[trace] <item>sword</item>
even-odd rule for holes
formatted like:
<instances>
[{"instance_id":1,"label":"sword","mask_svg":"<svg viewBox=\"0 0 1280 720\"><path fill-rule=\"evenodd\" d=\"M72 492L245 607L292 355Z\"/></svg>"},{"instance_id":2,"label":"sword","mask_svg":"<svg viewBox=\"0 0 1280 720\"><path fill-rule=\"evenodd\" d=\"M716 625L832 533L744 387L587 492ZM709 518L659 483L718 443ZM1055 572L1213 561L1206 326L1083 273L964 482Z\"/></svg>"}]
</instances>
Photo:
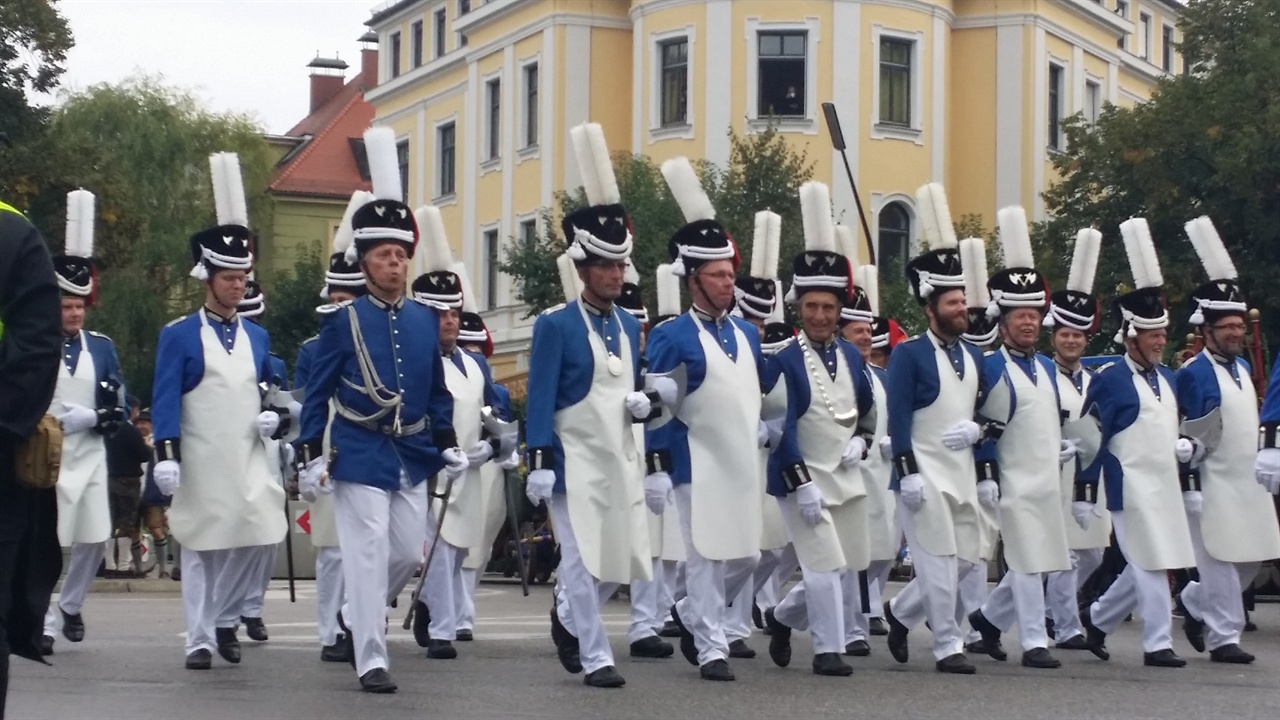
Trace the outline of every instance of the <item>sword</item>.
<instances>
[{"instance_id":1,"label":"sword","mask_svg":"<svg viewBox=\"0 0 1280 720\"><path fill-rule=\"evenodd\" d=\"M434 497L441 499L441 511L436 523L436 532L428 551L422 572L414 589L411 594L409 607L401 629L410 630L419 598L433 560L435 551L440 538L444 520L450 505L449 498L455 479L446 473L447 481L443 493L429 493L429 498Z\"/></svg>"},{"instance_id":2,"label":"sword","mask_svg":"<svg viewBox=\"0 0 1280 720\"><path fill-rule=\"evenodd\" d=\"M516 503L512 497L512 490L516 484L512 480L513 476L518 477L518 473L514 471L504 471L504 480L508 521L511 531L516 554L517 565L520 576L522 593L525 598L529 595L527 566L524 556L524 545L520 535L518 517L515 507Z\"/></svg>"},{"instance_id":3,"label":"sword","mask_svg":"<svg viewBox=\"0 0 1280 720\"><path fill-rule=\"evenodd\" d=\"M285 540L286 548L286 558L290 603L296 603L295 576L292 538L293 530L293 521L290 511L290 498L286 491L285 496L284 507L287 526L287 531Z\"/></svg>"}]
</instances>

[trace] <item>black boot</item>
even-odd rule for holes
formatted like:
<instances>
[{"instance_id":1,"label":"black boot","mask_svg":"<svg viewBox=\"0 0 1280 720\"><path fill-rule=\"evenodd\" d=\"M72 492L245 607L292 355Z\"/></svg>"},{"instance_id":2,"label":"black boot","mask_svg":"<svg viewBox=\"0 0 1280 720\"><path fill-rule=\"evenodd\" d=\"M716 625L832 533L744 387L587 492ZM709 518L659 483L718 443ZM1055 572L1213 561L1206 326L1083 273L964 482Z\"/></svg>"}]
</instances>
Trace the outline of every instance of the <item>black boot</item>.
<instances>
[{"instance_id":1,"label":"black boot","mask_svg":"<svg viewBox=\"0 0 1280 720\"><path fill-rule=\"evenodd\" d=\"M1214 662L1236 664L1250 664L1255 660L1255 656L1241 649L1238 644L1232 643L1209 650L1210 660Z\"/></svg>"},{"instance_id":2,"label":"black boot","mask_svg":"<svg viewBox=\"0 0 1280 720\"><path fill-rule=\"evenodd\" d=\"M764 612L765 622L770 631L770 638L768 650L771 660L779 667L787 667L790 663L792 651L791 646L791 628L776 619L773 607Z\"/></svg>"},{"instance_id":3,"label":"black boot","mask_svg":"<svg viewBox=\"0 0 1280 720\"><path fill-rule=\"evenodd\" d=\"M1179 668L1186 665L1186 661L1178 656L1172 649L1162 649L1154 652L1144 653L1144 666L1159 667Z\"/></svg>"},{"instance_id":4,"label":"black boot","mask_svg":"<svg viewBox=\"0 0 1280 720\"><path fill-rule=\"evenodd\" d=\"M907 627L897 620L891 611L890 602L886 601L883 605L884 618L888 623L887 645L892 656L898 663L906 663L909 657L907 636L909 631Z\"/></svg>"},{"instance_id":5,"label":"black boot","mask_svg":"<svg viewBox=\"0 0 1280 720\"><path fill-rule=\"evenodd\" d=\"M1081 622L1086 631L1086 646L1088 650L1100 659L1106 661L1111 657L1105 645L1106 634L1098 628L1092 623L1090 610L1087 608L1081 611L1080 616Z\"/></svg>"},{"instance_id":6,"label":"black boot","mask_svg":"<svg viewBox=\"0 0 1280 720\"><path fill-rule=\"evenodd\" d=\"M354 653L354 645L353 634L349 628L345 623L341 610L337 613L337 621L342 632L339 636L339 641L343 647L343 653L353 669L356 668Z\"/></svg>"},{"instance_id":7,"label":"black boot","mask_svg":"<svg viewBox=\"0 0 1280 720\"><path fill-rule=\"evenodd\" d=\"M865 657L871 655L871 650L867 641L863 640L856 640L847 644L845 648L845 655L857 657Z\"/></svg>"},{"instance_id":8,"label":"black boot","mask_svg":"<svg viewBox=\"0 0 1280 720\"><path fill-rule=\"evenodd\" d=\"M748 645L744 639L733 640L729 645L729 657L737 659L754 659L757 655L756 651Z\"/></svg>"},{"instance_id":9,"label":"black boot","mask_svg":"<svg viewBox=\"0 0 1280 720\"><path fill-rule=\"evenodd\" d=\"M81 613L70 614L65 611L59 606L59 612L62 614L63 624L62 632L65 638L71 642L76 643L83 641L85 634L85 627Z\"/></svg>"},{"instance_id":10,"label":"black boot","mask_svg":"<svg viewBox=\"0 0 1280 720\"><path fill-rule=\"evenodd\" d=\"M869 634L873 636L883 636L888 635L889 631L883 618L877 617L873 617L869 619Z\"/></svg>"},{"instance_id":11,"label":"black boot","mask_svg":"<svg viewBox=\"0 0 1280 720\"><path fill-rule=\"evenodd\" d=\"M469 628L464 628L456 631L455 636L455 641L464 642L470 642L474 640L473 630Z\"/></svg>"},{"instance_id":12,"label":"black boot","mask_svg":"<svg viewBox=\"0 0 1280 720\"><path fill-rule=\"evenodd\" d=\"M433 659L455 659L457 656L457 652L450 641L446 640L429 639L426 650L426 657Z\"/></svg>"},{"instance_id":13,"label":"black boot","mask_svg":"<svg viewBox=\"0 0 1280 720\"><path fill-rule=\"evenodd\" d=\"M997 661L1007 661L1007 654L1001 646L1000 638L1002 634L1000 630L987 620L980 609L969 614L968 618L972 628L981 634L984 645L983 651Z\"/></svg>"},{"instance_id":14,"label":"black boot","mask_svg":"<svg viewBox=\"0 0 1280 720\"><path fill-rule=\"evenodd\" d=\"M584 669L581 663L578 638L569 633L560 621L555 607L553 606L550 612L551 622L551 635L557 649L557 656L565 670L575 675Z\"/></svg>"},{"instance_id":15,"label":"black boot","mask_svg":"<svg viewBox=\"0 0 1280 720\"><path fill-rule=\"evenodd\" d=\"M382 668L376 668L367 672L360 677L361 688L365 692L380 694L385 694L396 693L397 687L386 670Z\"/></svg>"},{"instance_id":16,"label":"black boot","mask_svg":"<svg viewBox=\"0 0 1280 720\"><path fill-rule=\"evenodd\" d=\"M48 635L43 635L40 644L40 656L50 656L54 654L54 646L55 638Z\"/></svg>"},{"instance_id":17,"label":"black boot","mask_svg":"<svg viewBox=\"0 0 1280 720\"><path fill-rule=\"evenodd\" d=\"M248 637L254 641L261 642L268 640L268 633L263 620L259 617L249 617L241 616L241 621L245 626Z\"/></svg>"},{"instance_id":18,"label":"black boot","mask_svg":"<svg viewBox=\"0 0 1280 720\"><path fill-rule=\"evenodd\" d=\"M412 624L412 630L416 643L423 648L427 647L430 639L429 631L430 619L430 611L425 603L420 599L415 602L413 619Z\"/></svg>"},{"instance_id":19,"label":"black boot","mask_svg":"<svg viewBox=\"0 0 1280 720\"><path fill-rule=\"evenodd\" d=\"M211 659L212 655L208 649L198 649L187 655L184 668L194 670L207 670L211 668Z\"/></svg>"},{"instance_id":20,"label":"black boot","mask_svg":"<svg viewBox=\"0 0 1280 720\"><path fill-rule=\"evenodd\" d=\"M1088 645L1084 636L1079 633L1063 641L1055 643L1055 647L1059 649L1074 650L1088 650Z\"/></svg>"},{"instance_id":21,"label":"black boot","mask_svg":"<svg viewBox=\"0 0 1280 720\"><path fill-rule=\"evenodd\" d=\"M240 644L236 635L236 629L234 628L216 628L216 638L218 654L226 661L233 664L238 664L241 660L241 649Z\"/></svg>"},{"instance_id":22,"label":"black boot","mask_svg":"<svg viewBox=\"0 0 1280 720\"><path fill-rule=\"evenodd\" d=\"M332 645L322 647L321 660L324 662L349 662L349 658L345 634L339 633L335 641Z\"/></svg>"},{"instance_id":23,"label":"black boot","mask_svg":"<svg viewBox=\"0 0 1280 720\"><path fill-rule=\"evenodd\" d=\"M1204 633L1205 626L1203 621L1195 619L1189 611L1186 611L1183 619L1183 627L1184 633L1189 643L1195 651L1203 653L1206 648Z\"/></svg>"},{"instance_id":24,"label":"black boot","mask_svg":"<svg viewBox=\"0 0 1280 720\"><path fill-rule=\"evenodd\" d=\"M957 653L937 661L935 665L937 671L950 674L974 674L976 669L973 665L969 663L963 654Z\"/></svg>"},{"instance_id":25,"label":"black boot","mask_svg":"<svg viewBox=\"0 0 1280 720\"><path fill-rule=\"evenodd\" d=\"M813 673L817 675L830 676L850 676L853 672L853 667L843 661L838 653L820 653L815 655L812 663Z\"/></svg>"},{"instance_id":26,"label":"black boot","mask_svg":"<svg viewBox=\"0 0 1280 720\"><path fill-rule=\"evenodd\" d=\"M680 650L687 661L692 665L698 666L698 652L695 639L693 635L684 624L678 615L675 604L670 610L673 621L679 630L680 636Z\"/></svg>"},{"instance_id":27,"label":"black boot","mask_svg":"<svg viewBox=\"0 0 1280 720\"><path fill-rule=\"evenodd\" d=\"M674 621L666 621L661 629L658 633L659 637L672 638L676 638L680 637L680 632L679 628Z\"/></svg>"},{"instance_id":28,"label":"black boot","mask_svg":"<svg viewBox=\"0 0 1280 720\"><path fill-rule=\"evenodd\" d=\"M751 614L753 623L756 628L760 630L764 630L765 626L764 627L763 616L760 607L753 603Z\"/></svg>"},{"instance_id":29,"label":"black boot","mask_svg":"<svg viewBox=\"0 0 1280 720\"><path fill-rule=\"evenodd\" d=\"M1026 667L1042 669L1053 669L1061 666L1061 662L1052 656L1046 648L1034 648L1023 653L1021 661L1022 666Z\"/></svg>"},{"instance_id":30,"label":"black boot","mask_svg":"<svg viewBox=\"0 0 1280 720\"><path fill-rule=\"evenodd\" d=\"M630 656L634 658L640 658L663 659L671 657L674 653L674 647L655 635L630 643Z\"/></svg>"},{"instance_id":31,"label":"black boot","mask_svg":"<svg viewBox=\"0 0 1280 720\"><path fill-rule=\"evenodd\" d=\"M614 666L609 665L587 674L584 678L584 684L592 687L607 688L619 688L625 685L625 679L619 674Z\"/></svg>"},{"instance_id":32,"label":"black boot","mask_svg":"<svg viewBox=\"0 0 1280 720\"><path fill-rule=\"evenodd\" d=\"M712 681L733 681L737 679L729 666L726 660L718 659L709 662L700 667L700 675L702 679Z\"/></svg>"}]
</instances>

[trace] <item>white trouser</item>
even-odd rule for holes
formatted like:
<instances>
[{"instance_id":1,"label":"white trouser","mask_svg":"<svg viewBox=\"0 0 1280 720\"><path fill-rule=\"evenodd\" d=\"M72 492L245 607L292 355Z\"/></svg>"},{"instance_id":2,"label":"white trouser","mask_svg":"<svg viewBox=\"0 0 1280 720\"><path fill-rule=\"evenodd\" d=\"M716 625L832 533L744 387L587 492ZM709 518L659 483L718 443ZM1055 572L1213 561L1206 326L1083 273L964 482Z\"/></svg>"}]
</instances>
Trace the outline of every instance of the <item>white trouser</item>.
<instances>
[{"instance_id":1,"label":"white trouser","mask_svg":"<svg viewBox=\"0 0 1280 720\"><path fill-rule=\"evenodd\" d=\"M561 552L561 558L557 571L560 581L556 599L556 612L563 626L578 639L580 656L584 671L590 673L615 663L600 610L618 588L618 583L604 583L592 576L583 563L571 522L567 499L563 494L555 494L547 504Z\"/></svg>"},{"instance_id":2,"label":"white trouser","mask_svg":"<svg viewBox=\"0 0 1280 720\"><path fill-rule=\"evenodd\" d=\"M749 580L759 558L758 551L746 557L720 561L707 559L698 552L692 540L692 486L686 483L676 486L674 490L686 551L685 569L687 596L675 603L683 625L693 634L698 650L698 664L704 665L715 660L728 658L728 641L724 632L727 598L736 597L744 584Z\"/></svg>"},{"instance_id":3,"label":"white trouser","mask_svg":"<svg viewBox=\"0 0 1280 720\"><path fill-rule=\"evenodd\" d=\"M338 547L318 547L316 555L316 587L317 627L322 646L334 645L341 631L337 621L337 615L343 604L344 598L344 587L341 552Z\"/></svg>"},{"instance_id":4,"label":"white trouser","mask_svg":"<svg viewBox=\"0 0 1280 720\"><path fill-rule=\"evenodd\" d=\"M981 635L968 624L967 616L984 605L989 595L987 574L989 565L985 562L975 564L959 561L958 566L958 597L957 620L963 632L966 627L965 643L975 642L981 639Z\"/></svg>"},{"instance_id":5,"label":"white trouser","mask_svg":"<svg viewBox=\"0 0 1280 720\"><path fill-rule=\"evenodd\" d=\"M339 538L346 602L342 610L345 623L352 633L357 674L362 675L376 668L389 669L389 659L386 648L386 609L408 583L422 558L427 508L427 482L412 487L402 472L399 490L389 491L353 482L336 482L334 494L335 522Z\"/></svg>"},{"instance_id":6,"label":"white trouser","mask_svg":"<svg viewBox=\"0 0 1280 720\"><path fill-rule=\"evenodd\" d=\"M1058 642L1064 642L1074 637L1083 635L1083 630L1079 619L1078 592L1082 585L1101 564L1104 550L1099 548L1071 550L1071 569L1063 571L1048 573L1046 583L1046 600L1048 607L1048 615L1054 622L1054 639Z\"/></svg>"},{"instance_id":7,"label":"white trouser","mask_svg":"<svg viewBox=\"0 0 1280 720\"><path fill-rule=\"evenodd\" d=\"M871 562L866 572L868 577L869 612L866 618L882 618L883 593L890 573L894 565L894 560L879 560Z\"/></svg>"},{"instance_id":8,"label":"white trouser","mask_svg":"<svg viewBox=\"0 0 1280 720\"><path fill-rule=\"evenodd\" d=\"M657 601L658 611L664 624L672 621L671 610L677 600L685 595L684 586L684 561L663 560L662 565L664 582L659 590Z\"/></svg>"},{"instance_id":9,"label":"white trouser","mask_svg":"<svg viewBox=\"0 0 1280 720\"><path fill-rule=\"evenodd\" d=\"M1128 563L1124 570L1108 589L1091 607L1091 620L1098 629L1107 634L1112 633L1130 613L1137 609L1143 625L1143 648L1146 653L1172 648L1171 627L1172 604L1167 572L1163 570L1143 570L1134 565L1126 550L1125 516L1123 511L1112 511L1112 523L1117 542Z\"/></svg>"},{"instance_id":10,"label":"white trouser","mask_svg":"<svg viewBox=\"0 0 1280 720\"><path fill-rule=\"evenodd\" d=\"M265 593L274 574L274 569L279 548L278 544L260 546L258 550L251 583L247 586L240 614L242 617L261 618L265 597Z\"/></svg>"},{"instance_id":11,"label":"white trouser","mask_svg":"<svg viewBox=\"0 0 1280 720\"><path fill-rule=\"evenodd\" d=\"M651 559L653 580L633 579L630 584L630 599L631 603L630 624L628 631L628 642L633 643L658 634L663 624L663 617L670 605L660 605L660 597L664 594L665 576L662 559L656 557Z\"/></svg>"},{"instance_id":12,"label":"white trouser","mask_svg":"<svg viewBox=\"0 0 1280 720\"><path fill-rule=\"evenodd\" d=\"M782 599L773 609L775 619L792 629L811 632L815 654L843 652L845 646L846 618L843 575L847 574L844 570L818 571L810 569L801 561L800 566L802 578ZM794 495L777 498L789 538L793 536L792 526Z\"/></svg>"},{"instance_id":13,"label":"white trouser","mask_svg":"<svg viewBox=\"0 0 1280 720\"><path fill-rule=\"evenodd\" d=\"M1003 632L1008 630L1016 621L1023 651L1047 647L1048 639L1045 627L1045 600L1041 573L1023 574L1010 569L990 593L986 601L980 606L982 613L990 623Z\"/></svg>"},{"instance_id":14,"label":"white trouser","mask_svg":"<svg viewBox=\"0 0 1280 720\"><path fill-rule=\"evenodd\" d=\"M199 649L216 650L216 628L233 628L237 626L243 599L249 585L255 581L256 561L261 545L217 550L197 551L185 547L181 555L182 569L182 594L187 632L185 651L189 654Z\"/></svg>"},{"instance_id":15,"label":"white trouser","mask_svg":"<svg viewBox=\"0 0 1280 720\"><path fill-rule=\"evenodd\" d=\"M438 507L428 508L425 529L425 543L429 552L434 542L434 558L429 560L430 565L423 586L421 598L430 611L429 635L431 639L453 641L459 626L460 603L463 583L462 566L469 548L455 547L442 536L437 541L436 537L439 525L437 514ZM450 517L450 513L446 512L445 520L451 522L462 521L458 516Z\"/></svg>"},{"instance_id":16,"label":"white trouser","mask_svg":"<svg viewBox=\"0 0 1280 720\"><path fill-rule=\"evenodd\" d=\"M962 651L962 636L957 616L963 612L963 605L959 602L958 589L960 565L972 566L958 560L956 555L932 556L919 544L915 530L915 515L902 504L897 503L897 513L911 553L915 576L891 602L890 608L894 616L910 630L927 619L933 635L933 651L935 659L939 660Z\"/></svg>"},{"instance_id":17,"label":"white trouser","mask_svg":"<svg viewBox=\"0 0 1280 720\"><path fill-rule=\"evenodd\" d=\"M457 630L470 630L474 629L475 609L474 601L481 575L480 571L463 567L459 572L459 580L455 587L455 605L457 616ZM465 560L466 553L462 556Z\"/></svg>"},{"instance_id":18,"label":"white trouser","mask_svg":"<svg viewBox=\"0 0 1280 720\"><path fill-rule=\"evenodd\" d=\"M1241 563L1222 562L1212 557L1204 547L1199 517L1190 517L1191 536L1200 580L1191 582L1182 590L1180 597L1188 612L1205 624L1206 648L1210 650L1229 644L1239 644L1245 621L1242 593L1252 582L1260 567L1259 562Z\"/></svg>"},{"instance_id":19,"label":"white trouser","mask_svg":"<svg viewBox=\"0 0 1280 720\"><path fill-rule=\"evenodd\" d=\"M60 631L62 626L62 618L58 608L71 615L75 615L81 612L86 596L105 553L106 543L74 543L71 548L71 553L66 573L63 579L57 603L51 603L45 616L44 635L52 637Z\"/></svg>"},{"instance_id":20,"label":"white trouser","mask_svg":"<svg viewBox=\"0 0 1280 720\"><path fill-rule=\"evenodd\" d=\"M781 556L784 550L778 549L762 550L760 559L752 575L753 597L753 604L760 607L762 611L776 605L779 599L779 588L775 580L774 574L780 563Z\"/></svg>"},{"instance_id":21,"label":"white trouser","mask_svg":"<svg viewBox=\"0 0 1280 720\"><path fill-rule=\"evenodd\" d=\"M844 642L846 646L850 643L857 641L866 641L869 634L869 623L868 616L862 612L862 593L859 578L859 571L846 570L841 573L841 581L843 593ZM868 587L872 583L868 577Z\"/></svg>"},{"instance_id":22,"label":"white trouser","mask_svg":"<svg viewBox=\"0 0 1280 720\"><path fill-rule=\"evenodd\" d=\"M754 604L754 581L744 582L738 594L729 599L729 604L726 608L724 630L727 641L731 643L738 640L744 640L752 634L752 626L751 615ZM754 571L751 579L754 580Z\"/></svg>"}]
</instances>

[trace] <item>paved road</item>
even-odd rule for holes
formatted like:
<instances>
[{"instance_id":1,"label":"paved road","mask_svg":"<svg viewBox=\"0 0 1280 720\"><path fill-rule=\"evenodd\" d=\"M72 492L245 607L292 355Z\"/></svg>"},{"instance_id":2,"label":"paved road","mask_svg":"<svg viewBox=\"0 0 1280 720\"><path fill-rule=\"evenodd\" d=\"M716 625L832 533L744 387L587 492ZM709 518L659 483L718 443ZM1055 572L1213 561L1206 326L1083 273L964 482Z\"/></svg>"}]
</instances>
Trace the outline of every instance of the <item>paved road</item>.
<instances>
[{"instance_id":1,"label":"paved road","mask_svg":"<svg viewBox=\"0 0 1280 720\"><path fill-rule=\"evenodd\" d=\"M768 638L759 634L750 641L760 653L759 659L733 661L738 683L708 684L680 656L659 662L626 659L627 604L615 601L607 607L607 623L627 686L619 691L588 689L558 666L548 634L549 589L540 586L524 599L515 585L484 583L478 598L477 641L459 644L461 657L454 661L427 661L395 617L391 631L392 670L401 692L386 697L363 694L349 666L319 662L315 634L313 585L302 583L297 604L290 604L282 583L273 584L265 614L272 638L260 646L246 642L243 663L233 667L216 658L212 672L183 670L181 605L177 595L161 593L94 593L86 606L87 640L76 646L59 639L52 669L15 659L9 706L11 718L530 718L804 718L1023 718L1048 715L1067 718L1280 718L1280 605L1262 605L1254 616L1261 630L1246 635L1245 646L1260 657L1252 667L1222 666L1192 652L1178 632L1174 646L1191 661L1187 669L1167 670L1142 667L1139 628L1130 622L1109 640L1114 659L1105 664L1082 652L1059 651L1065 667L1052 671L1023 669L1016 663L977 658L978 676L942 676L933 670L927 630L912 632L911 663L899 666L889 656L881 638L874 638L872 657L851 659L856 669L851 678L818 678L808 671L808 638L797 632L793 667L776 669L764 654Z\"/></svg>"}]
</instances>

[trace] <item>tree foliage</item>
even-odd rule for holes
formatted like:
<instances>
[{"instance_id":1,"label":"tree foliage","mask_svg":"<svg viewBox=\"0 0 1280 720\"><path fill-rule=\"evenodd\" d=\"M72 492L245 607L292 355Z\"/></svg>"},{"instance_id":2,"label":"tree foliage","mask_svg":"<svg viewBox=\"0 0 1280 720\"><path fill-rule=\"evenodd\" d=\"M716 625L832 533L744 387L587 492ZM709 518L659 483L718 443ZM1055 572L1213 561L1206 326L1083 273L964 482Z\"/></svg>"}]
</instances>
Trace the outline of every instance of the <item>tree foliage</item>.
<instances>
[{"instance_id":1,"label":"tree foliage","mask_svg":"<svg viewBox=\"0 0 1280 720\"><path fill-rule=\"evenodd\" d=\"M319 290L323 286L326 266L314 248L308 248L296 261L292 269L274 273L272 284L264 289L266 305L266 310L260 318L261 324L269 333L272 352L283 358L292 373L298 349L304 340L318 333L318 320L315 308L328 301L320 299Z\"/></svg>"},{"instance_id":2,"label":"tree foliage","mask_svg":"<svg viewBox=\"0 0 1280 720\"><path fill-rule=\"evenodd\" d=\"M48 0L0 0L0 198L19 207L25 207L31 195L39 189L41 179L51 167L43 140L43 131L49 115L48 108L30 105L28 92L48 92L55 89L73 39L67 21Z\"/></svg>"}]
</instances>

